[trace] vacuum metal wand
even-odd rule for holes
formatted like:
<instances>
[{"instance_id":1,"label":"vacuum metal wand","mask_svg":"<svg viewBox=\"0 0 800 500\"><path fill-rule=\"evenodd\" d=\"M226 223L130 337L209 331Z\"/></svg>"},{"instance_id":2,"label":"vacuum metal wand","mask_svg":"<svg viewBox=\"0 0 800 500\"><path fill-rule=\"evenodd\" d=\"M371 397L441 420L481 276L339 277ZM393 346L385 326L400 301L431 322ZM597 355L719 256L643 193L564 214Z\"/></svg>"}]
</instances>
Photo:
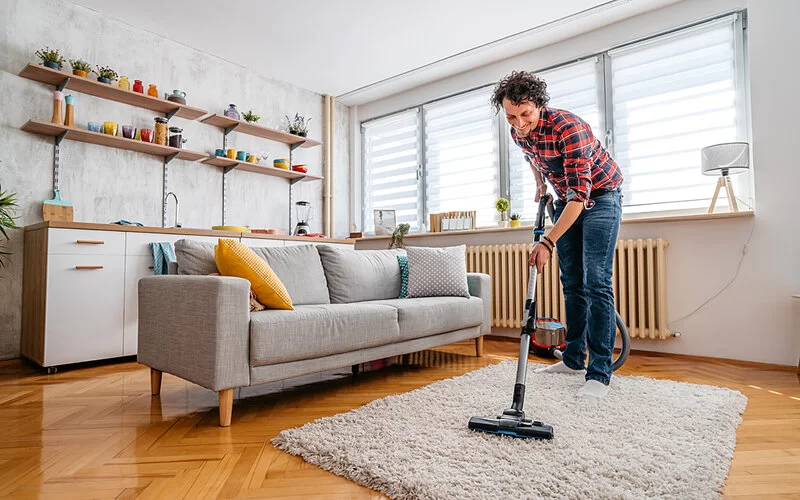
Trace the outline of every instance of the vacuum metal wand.
<instances>
[{"instance_id":1,"label":"vacuum metal wand","mask_svg":"<svg viewBox=\"0 0 800 500\"><path fill-rule=\"evenodd\" d=\"M532 264L529 268L529 275L525 307L524 321L522 325L519 360L527 360L518 364L512 408L521 411L524 401L525 383L527 371L527 362L531 340L536 328L536 290L538 275L538 268ZM541 240L544 234L544 207L549 207L551 220L553 216L552 197L549 193L540 198L538 211L533 232L532 250Z\"/></svg>"}]
</instances>

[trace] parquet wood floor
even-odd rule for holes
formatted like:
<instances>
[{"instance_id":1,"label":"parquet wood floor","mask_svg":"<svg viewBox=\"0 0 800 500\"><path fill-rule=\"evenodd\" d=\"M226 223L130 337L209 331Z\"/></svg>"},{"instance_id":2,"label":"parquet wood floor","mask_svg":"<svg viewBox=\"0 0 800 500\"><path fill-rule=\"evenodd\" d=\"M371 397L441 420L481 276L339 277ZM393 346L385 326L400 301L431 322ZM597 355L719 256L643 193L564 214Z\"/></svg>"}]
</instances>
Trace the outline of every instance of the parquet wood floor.
<instances>
[{"instance_id":1,"label":"parquet wood floor","mask_svg":"<svg viewBox=\"0 0 800 500\"><path fill-rule=\"evenodd\" d=\"M409 364L364 371L354 379L348 369L237 391L231 428L218 427L217 395L165 373L160 398L150 396L150 369L132 362L79 367L48 375L23 361L0 362L0 498L88 499L93 498L280 498L369 499L385 497L275 449L269 442L280 430L349 410L387 395L401 393L516 356L519 345L512 340L486 339L484 357L475 358L473 341L411 355ZM750 400L737 435L737 445L725 491L726 498L800 499L800 384L794 368L669 355L633 353L620 373L731 387L744 393Z\"/></svg>"}]
</instances>

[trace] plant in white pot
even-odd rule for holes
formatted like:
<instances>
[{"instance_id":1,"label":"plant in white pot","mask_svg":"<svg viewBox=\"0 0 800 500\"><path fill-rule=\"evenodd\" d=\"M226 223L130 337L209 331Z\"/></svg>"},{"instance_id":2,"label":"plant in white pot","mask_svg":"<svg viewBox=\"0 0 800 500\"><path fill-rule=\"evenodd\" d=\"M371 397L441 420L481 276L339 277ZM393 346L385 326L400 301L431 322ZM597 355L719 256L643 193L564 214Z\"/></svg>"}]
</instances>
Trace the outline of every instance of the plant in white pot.
<instances>
[{"instance_id":1,"label":"plant in white pot","mask_svg":"<svg viewBox=\"0 0 800 500\"><path fill-rule=\"evenodd\" d=\"M504 198L499 198L496 202L495 206L496 210L500 213L500 220L499 227L508 227L508 211L510 207L510 204L508 200Z\"/></svg>"}]
</instances>

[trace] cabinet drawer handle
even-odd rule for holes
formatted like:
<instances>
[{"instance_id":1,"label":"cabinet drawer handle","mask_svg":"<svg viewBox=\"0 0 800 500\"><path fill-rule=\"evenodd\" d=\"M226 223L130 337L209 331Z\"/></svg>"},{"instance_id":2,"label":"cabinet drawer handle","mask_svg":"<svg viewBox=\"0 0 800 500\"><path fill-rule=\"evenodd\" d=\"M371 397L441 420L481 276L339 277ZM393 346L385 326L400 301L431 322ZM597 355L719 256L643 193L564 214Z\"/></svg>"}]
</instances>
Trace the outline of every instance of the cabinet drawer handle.
<instances>
[{"instance_id":1,"label":"cabinet drawer handle","mask_svg":"<svg viewBox=\"0 0 800 500\"><path fill-rule=\"evenodd\" d=\"M104 241L96 240L77 240L78 245L79 244L83 244L100 245L104 244Z\"/></svg>"},{"instance_id":2,"label":"cabinet drawer handle","mask_svg":"<svg viewBox=\"0 0 800 500\"><path fill-rule=\"evenodd\" d=\"M154 266L148 266L149 271L150 270L154 270Z\"/></svg>"},{"instance_id":3,"label":"cabinet drawer handle","mask_svg":"<svg viewBox=\"0 0 800 500\"><path fill-rule=\"evenodd\" d=\"M103 269L103 265L91 265L89 266L75 266L75 269L80 270L96 270Z\"/></svg>"}]
</instances>

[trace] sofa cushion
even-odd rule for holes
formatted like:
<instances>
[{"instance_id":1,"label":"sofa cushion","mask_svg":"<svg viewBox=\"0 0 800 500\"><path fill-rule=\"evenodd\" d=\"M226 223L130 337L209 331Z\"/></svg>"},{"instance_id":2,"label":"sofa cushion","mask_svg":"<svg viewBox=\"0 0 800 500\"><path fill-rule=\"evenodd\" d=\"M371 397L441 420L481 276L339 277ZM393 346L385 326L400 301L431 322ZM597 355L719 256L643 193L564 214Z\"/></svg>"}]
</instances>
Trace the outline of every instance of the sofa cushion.
<instances>
[{"instance_id":1,"label":"sofa cushion","mask_svg":"<svg viewBox=\"0 0 800 500\"><path fill-rule=\"evenodd\" d=\"M253 251L267 262L284 285L294 305L330 303L325 275L320 258L315 245L300 245L287 247L251 247ZM208 275L218 272L214 255L214 244L183 239L174 244L179 275Z\"/></svg>"},{"instance_id":2,"label":"sofa cushion","mask_svg":"<svg viewBox=\"0 0 800 500\"><path fill-rule=\"evenodd\" d=\"M272 310L250 313L250 365L255 366L309 359L378 346L396 342L400 336L397 318L398 310L388 304L355 304L299 305L294 311Z\"/></svg>"},{"instance_id":3,"label":"sofa cushion","mask_svg":"<svg viewBox=\"0 0 800 500\"><path fill-rule=\"evenodd\" d=\"M408 247L407 250L409 275L408 280L408 297L457 296L470 297L466 273L466 245L451 247L438 248L432 247Z\"/></svg>"},{"instance_id":4,"label":"sofa cushion","mask_svg":"<svg viewBox=\"0 0 800 500\"><path fill-rule=\"evenodd\" d=\"M293 305L320 304L330 304L328 288L325 274L319 254L314 244L283 247L254 247L253 251L270 265L284 285L292 299Z\"/></svg>"},{"instance_id":5,"label":"sofa cushion","mask_svg":"<svg viewBox=\"0 0 800 500\"><path fill-rule=\"evenodd\" d=\"M284 285L269 265L251 249L237 240L220 238L218 244L215 248L215 260L221 275L226 276L232 276L247 279L256 295L259 303L271 309L293 309L292 301Z\"/></svg>"},{"instance_id":6,"label":"sofa cushion","mask_svg":"<svg viewBox=\"0 0 800 500\"><path fill-rule=\"evenodd\" d=\"M406 298L408 295L408 260L407 255L398 255L397 257L399 265L401 277L401 282L400 293L398 298Z\"/></svg>"},{"instance_id":7,"label":"sofa cushion","mask_svg":"<svg viewBox=\"0 0 800 500\"><path fill-rule=\"evenodd\" d=\"M208 275L218 272L214 256L214 250L215 244L211 243L200 242L188 239L177 240L174 245L179 275Z\"/></svg>"},{"instance_id":8,"label":"sofa cushion","mask_svg":"<svg viewBox=\"0 0 800 500\"><path fill-rule=\"evenodd\" d=\"M398 313L400 340L408 340L480 325L483 317L483 301L477 297L426 297L424 298L412 298L372 301L363 304L390 306L396 308Z\"/></svg>"},{"instance_id":9,"label":"sofa cushion","mask_svg":"<svg viewBox=\"0 0 800 500\"><path fill-rule=\"evenodd\" d=\"M331 303L346 303L395 298L399 297L400 291L400 269L396 255L405 255L405 250L358 250L338 248L330 245L319 245L318 248L327 280Z\"/></svg>"}]
</instances>

